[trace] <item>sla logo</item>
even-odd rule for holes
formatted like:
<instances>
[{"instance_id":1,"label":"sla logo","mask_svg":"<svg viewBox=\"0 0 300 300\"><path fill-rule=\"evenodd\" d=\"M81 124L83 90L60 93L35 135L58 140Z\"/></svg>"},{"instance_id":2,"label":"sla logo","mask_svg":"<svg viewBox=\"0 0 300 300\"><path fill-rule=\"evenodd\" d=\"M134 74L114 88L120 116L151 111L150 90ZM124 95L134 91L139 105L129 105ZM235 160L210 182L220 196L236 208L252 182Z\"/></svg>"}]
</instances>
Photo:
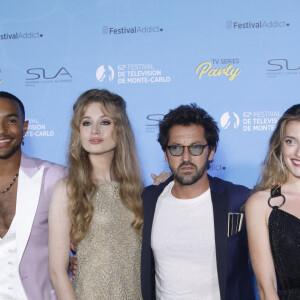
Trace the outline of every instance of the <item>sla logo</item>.
<instances>
[{"instance_id":1,"label":"sla logo","mask_svg":"<svg viewBox=\"0 0 300 300\"><path fill-rule=\"evenodd\" d=\"M66 68L62 67L57 71L57 72L50 75L50 77L44 68L34 68L28 69L26 72L32 77L27 77L26 80L37 80L41 78L46 80L50 80L55 79L58 77L62 77L66 78L67 77L72 78L71 74L68 72ZM52 76L53 75L55 76Z\"/></svg>"},{"instance_id":2,"label":"sla logo","mask_svg":"<svg viewBox=\"0 0 300 300\"><path fill-rule=\"evenodd\" d=\"M232 114L228 112L226 112L221 116L220 121L221 126L223 129L227 129L233 122L233 126L236 130L239 126L240 122L239 116L234 112L232 112Z\"/></svg>"},{"instance_id":3,"label":"sla logo","mask_svg":"<svg viewBox=\"0 0 300 300\"><path fill-rule=\"evenodd\" d=\"M41 84L46 84L50 83L57 84L63 84L72 82L72 76L69 72L65 67L61 67L60 69L55 69L54 73L52 67L51 70L42 68L43 67L38 67L40 68L33 68L27 69L26 74L27 72L27 76L25 79L25 85L28 87L32 87Z\"/></svg>"},{"instance_id":4,"label":"sla logo","mask_svg":"<svg viewBox=\"0 0 300 300\"><path fill-rule=\"evenodd\" d=\"M296 65L293 65L293 67L291 67L289 61L287 59L283 58L281 59L272 59L268 61L268 64L275 67L272 68L274 69L269 69L266 71L280 71L284 69L284 70L291 71L295 71L300 70L300 66Z\"/></svg>"},{"instance_id":5,"label":"sla logo","mask_svg":"<svg viewBox=\"0 0 300 300\"><path fill-rule=\"evenodd\" d=\"M99 82L103 82L105 78L107 78L108 75L108 80L111 82L114 78L114 72L113 68L109 65L106 66L106 69L104 65L102 65L97 69L96 73L96 77Z\"/></svg>"}]
</instances>

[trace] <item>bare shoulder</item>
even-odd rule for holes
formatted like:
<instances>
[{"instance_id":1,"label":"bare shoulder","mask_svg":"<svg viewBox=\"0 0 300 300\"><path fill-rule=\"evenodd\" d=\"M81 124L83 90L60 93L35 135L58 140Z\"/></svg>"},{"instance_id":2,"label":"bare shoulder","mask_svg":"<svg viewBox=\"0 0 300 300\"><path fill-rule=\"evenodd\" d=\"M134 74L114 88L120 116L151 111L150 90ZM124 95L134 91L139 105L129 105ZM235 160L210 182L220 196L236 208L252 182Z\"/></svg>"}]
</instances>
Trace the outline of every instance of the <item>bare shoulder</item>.
<instances>
[{"instance_id":1,"label":"bare shoulder","mask_svg":"<svg viewBox=\"0 0 300 300\"><path fill-rule=\"evenodd\" d=\"M63 193L61 192L66 193L67 191L67 179L65 178L63 178L59 180L55 183L54 190L54 192L59 192Z\"/></svg>"},{"instance_id":2,"label":"bare shoulder","mask_svg":"<svg viewBox=\"0 0 300 300\"><path fill-rule=\"evenodd\" d=\"M270 196L270 190L263 190L265 191L260 191L255 193L251 195L249 199L247 200L245 210L247 223L252 224L252 226L255 226L263 222L267 225L269 216L271 211L271 209L268 204L269 194Z\"/></svg>"},{"instance_id":3,"label":"bare shoulder","mask_svg":"<svg viewBox=\"0 0 300 300\"><path fill-rule=\"evenodd\" d=\"M266 190L262 191L259 191L255 193L250 196L246 203L246 211L255 210L266 211L268 208L268 201L270 193L270 190Z\"/></svg>"},{"instance_id":4,"label":"bare shoulder","mask_svg":"<svg viewBox=\"0 0 300 300\"><path fill-rule=\"evenodd\" d=\"M67 179L65 178L58 180L55 185L54 188L52 196L52 202L55 203L59 202L59 203L63 204L68 202L67 191Z\"/></svg>"},{"instance_id":5,"label":"bare shoulder","mask_svg":"<svg viewBox=\"0 0 300 300\"><path fill-rule=\"evenodd\" d=\"M270 190L268 189L269 190L260 191L256 192L251 195L247 201L247 203L250 202L261 202L261 200L268 200L270 194Z\"/></svg>"},{"instance_id":6,"label":"bare shoulder","mask_svg":"<svg viewBox=\"0 0 300 300\"><path fill-rule=\"evenodd\" d=\"M270 196L270 190L266 190L264 191L260 191L255 193L250 196L246 203L246 210L248 207L248 211L250 209L261 208L259 209L266 208L268 205L268 200Z\"/></svg>"}]
</instances>

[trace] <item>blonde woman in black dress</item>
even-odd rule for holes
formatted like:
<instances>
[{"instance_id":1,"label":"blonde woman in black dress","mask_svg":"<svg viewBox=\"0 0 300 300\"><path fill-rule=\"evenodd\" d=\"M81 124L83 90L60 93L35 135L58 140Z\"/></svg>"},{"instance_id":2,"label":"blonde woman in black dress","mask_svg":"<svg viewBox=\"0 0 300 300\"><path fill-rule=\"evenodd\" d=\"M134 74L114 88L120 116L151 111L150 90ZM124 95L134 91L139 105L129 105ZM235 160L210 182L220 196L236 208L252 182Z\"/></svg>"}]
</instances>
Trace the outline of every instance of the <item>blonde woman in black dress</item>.
<instances>
[{"instance_id":1,"label":"blonde woman in black dress","mask_svg":"<svg viewBox=\"0 0 300 300\"><path fill-rule=\"evenodd\" d=\"M300 300L300 294L300 174L300 104L293 106L285 112L278 122L275 130L271 137L267 156L263 165L261 179L255 188L254 193L248 200L246 204L246 217L250 254L251 259L258 286L260 300Z\"/></svg>"}]
</instances>

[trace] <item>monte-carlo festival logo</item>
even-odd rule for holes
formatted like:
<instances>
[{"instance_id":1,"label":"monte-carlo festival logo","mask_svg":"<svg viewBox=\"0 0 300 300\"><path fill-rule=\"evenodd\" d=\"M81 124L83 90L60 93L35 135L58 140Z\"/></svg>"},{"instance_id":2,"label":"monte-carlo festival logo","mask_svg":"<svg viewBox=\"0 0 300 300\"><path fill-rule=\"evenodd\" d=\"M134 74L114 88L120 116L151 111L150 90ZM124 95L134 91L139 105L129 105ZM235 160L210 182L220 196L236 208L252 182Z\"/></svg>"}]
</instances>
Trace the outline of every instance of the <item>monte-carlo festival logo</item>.
<instances>
[{"instance_id":1,"label":"monte-carlo festival logo","mask_svg":"<svg viewBox=\"0 0 300 300\"><path fill-rule=\"evenodd\" d=\"M99 82L103 82L104 80L108 80L109 82L113 81L114 77L115 77L115 73L113 68L109 65L100 65L96 71L96 78Z\"/></svg>"},{"instance_id":2,"label":"monte-carlo festival logo","mask_svg":"<svg viewBox=\"0 0 300 300\"><path fill-rule=\"evenodd\" d=\"M151 63L147 62L148 63L127 63L119 64L112 66L108 64L103 64L98 67L96 71L96 78L98 82L111 82L113 81L117 84L122 84L120 85L129 84L167 84L171 82L171 78L168 74L164 74L164 71L160 68L155 66Z\"/></svg>"},{"instance_id":3,"label":"monte-carlo festival logo","mask_svg":"<svg viewBox=\"0 0 300 300\"><path fill-rule=\"evenodd\" d=\"M220 120L220 124L222 129L226 130L230 128L235 130L239 128L244 132L248 132L248 133L256 131L273 131L275 128L281 113L277 110L255 110L253 111L244 111L239 113L239 115L235 112L227 111L221 115Z\"/></svg>"},{"instance_id":4,"label":"monte-carlo festival logo","mask_svg":"<svg viewBox=\"0 0 300 300\"><path fill-rule=\"evenodd\" d=\"M226 111L228 112L223 113L220 119L220 124L223 129L227 129L230 127L234 127L232 128L236 129L239 127L240 123L240 119L237 113L233 112L232 112Z\"/></svg>"}]
</instances>

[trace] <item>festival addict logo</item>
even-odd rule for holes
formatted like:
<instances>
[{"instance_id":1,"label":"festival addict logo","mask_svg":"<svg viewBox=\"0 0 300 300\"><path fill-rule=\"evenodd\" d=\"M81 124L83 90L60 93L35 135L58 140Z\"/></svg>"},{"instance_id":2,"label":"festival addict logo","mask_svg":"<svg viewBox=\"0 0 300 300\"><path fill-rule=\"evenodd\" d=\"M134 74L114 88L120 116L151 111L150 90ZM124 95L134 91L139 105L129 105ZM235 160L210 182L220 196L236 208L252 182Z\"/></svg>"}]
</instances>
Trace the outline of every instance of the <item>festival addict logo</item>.
<instances>
[{"instance_id":1,"label":"festival addict logo","mask_svg":"<svg viewBox=\"0 0 300 300\"><path fill-rule=\"evenodd\" d=\"M4 33L0 34L0 40L10 40L27 39L36 39L43 38L44 34L37 32L15 32L11 33Z\"/></svg>"},{"instance_id":2,"label":"festival addict logo","mask_svg":"<svg viewBox=\"0 0 300 300\"><path fill-rule=\"evenodd\" d=\"M233 126L234 129L236 129L239 127L240 123L240 119L237 113L233 112L232 113L228 111L221 116L220 121L221 126L223 129L227 129L231 126Z\"/></svg>"},{"instance_id":3,"label":"festival addict logo","mask_svg":"<svg viewBox=\"0 0 300 300\"><path fill-rule=\"evenodd\" d=\"M140 26L124 27L126 26L120 27L116 27L118 28L107 26L103 26L102 31L103 34L106 35L115 35L134 34L141 34L154 33L158 33L163 32L164 29L162 27L158 26Z\"/></svg>"},{"instance_id":4,"label":"festival addict logo","mask_svg":"<svg viewBox=\"0 0 300 300\"><path fill-rule=\"evenodd\" d=\"M229 20L227 22L226 20L225 28L230 30L231 29L241 29L239 30L246 29L263 29L282 28L286 28L290 26L290 23L285 21L274 20L270 20L266 21L267 20L251 21L241 22Z\"/></svg>"},{"instance_id":5,"label":"festival addict logo","mask_svg":"<svg viewBox=\"0 0 300 300\"><path fill-rule=\"evenodd\" d=\"M294 75L299 76L300 74L300 66L299 62L298 64L293 61L289 60L285 58L274 58L276 59L272 59L268 60L268 67L266 75L269 78L276 78L282 76L286 76L286 75L290 76Z\"/></svg>"},{"instance_id":6,"label":"festival addict logo","mask_svg":"<svg viewBox=\"0 0 300 300\"><path fill-rule=\"evenodd\" d=\"M210 61L206 61L199 64L196 68L195 72L198 76L199 79L201 79L205 76L211 77L215 77L226 76L230 82L231 81L234 80L240 73L240 68L233 66L240 63L238 58L230 59L219 58L215 58Z\"/></svg>"},{"instance_id":7,"label":"festival addict logo","mask_svg":"<svg viewBox=\"0 0 300 300\"><path fill-rule=\"evenodd\" d=\"M210 164L209 167L209 171L218 172L226 170L226 166L223 165L219 163L214 163L214 162Z\"/></svg>"},{"instance_id":8,"label":"festival addict logo","mask_svg":"<svg viewBox=\"0 0 300 300\"><path fill-rule=\"evenodd\" d=\"M119 64L113 67L110 65L100 65L96 71L96 79L100 82L107 81L112 82L116 78L117 83L122 85L127 84L140 84L163 83L168 83L172 80L170 76L164 76L162 70L155 68L152 64L146 63L148 64Z\"/></svg>"}]
</instances>

